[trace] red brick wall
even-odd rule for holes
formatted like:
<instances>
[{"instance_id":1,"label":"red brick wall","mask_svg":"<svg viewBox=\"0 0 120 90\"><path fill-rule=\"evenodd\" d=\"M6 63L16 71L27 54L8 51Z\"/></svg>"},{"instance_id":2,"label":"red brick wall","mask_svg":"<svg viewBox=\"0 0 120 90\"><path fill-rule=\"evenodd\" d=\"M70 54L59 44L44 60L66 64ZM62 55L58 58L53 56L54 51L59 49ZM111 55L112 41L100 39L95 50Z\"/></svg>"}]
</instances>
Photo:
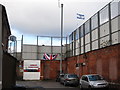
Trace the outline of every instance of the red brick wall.
<instances>
[{"instance_id":1,"label":"red brick wall","mask_svg":"<svg viewBox=\"0 0 120 90\"><path fill-rule=\"evenodd\" d=\"M76 56L68 58L64 61L63 62L62 66L63 70L63 73L74 73L81 77L81 75L86 74L91 74L96 73L101 75L107 79L109 81L115 82L119 82L120 84L120 51L119 53L120 49L120 44L112 46L97 50L89 52L83 55ZM60 61L58 60L51 61L41 60L41 79L56 79L57 75L59 74L60 68ZM85 66L81 65L79 67L75 67L77 66L75 65L80 63L84 63L86 64Z\"/></svg>"},{"instance_id":2,"label":"red brick wall","mask_svg":"<svg viewBox=\"0 0 120 90\"><path fill-rule=\"evenodd\" d=\"M98 50L92 51L85 54L87 55L82 55L69 58L67 58L67 72L70 73L76 73L78 75L88 74L97 73L105 77L105 79L107 79L109 81L116 82L120 82L120 51L119 53L120 49L120 44L116 45L108 47ZM78 67L74 66L78 63L83 63L84 61L86 65L84 66L83 67L82 65Z\"/></svg>"},{"instance_id":3,"label":"red brick wall","mask_svg":"<svg viewBox=\"0 0 120 90\"><path fill-rule=\"evenodd\" d=\"M76 68L75 70L77 61L76 57L71 57L73 58L69 58L67 62L67 72L70 73L76 73ZM73 70L73 68L74 68L74 69Z\"/></svg>"},{"instance_id":4,"label":"red brick wall","mask_svg":"<svg viewBox=\"0 0 120 90\"><path fill-rule=\"evenodd\" d=\"M60 68L60 61L58 60L54 61L56 60L52 61L49 60L50 61L46 60L41 60L41 79L56 79L57 75L59 74ZM62 69L65 74L66 72L66 61L63 61L62 64Z\"/></svg>"},{"instance_id":5,"label":"red brick wall","mask_svg":"<svg viewBox=\"0 0 120 90\"><path fill-rule=\"evenodd\" d=\"M41 80L46 79L56 79L57 75L59 74L60 68L60 61L58 60L54 61L56 60L52 61L48 60L41 60L41 65L40 63L41 67L40 65L41 68L40 73L40 78ZM23 66L23 62L19 63L21 62L17 62L16 68L17 80L20 80L18 79L22 80L23 78L23 72L19 72L21 71L19 70L24 68L22 67L20 69L19 65L22 65ZM67 69L66 68L67 63L66 65L66 61L61 62L63 63L62 66L63 73L66 73Z\"/></svg>"},{"instance_id":6,"label":"red brick wall","mask_svg":"<svg viewBox=\"0 0 120 90\"><path fill-rule=\"evenodd\" d=\"M120 82L120 44L118 47L118 57L115 58L118 58L117 65L117 69L118 69L117 73L119 84Z\"/></svg>"}]
</instances>

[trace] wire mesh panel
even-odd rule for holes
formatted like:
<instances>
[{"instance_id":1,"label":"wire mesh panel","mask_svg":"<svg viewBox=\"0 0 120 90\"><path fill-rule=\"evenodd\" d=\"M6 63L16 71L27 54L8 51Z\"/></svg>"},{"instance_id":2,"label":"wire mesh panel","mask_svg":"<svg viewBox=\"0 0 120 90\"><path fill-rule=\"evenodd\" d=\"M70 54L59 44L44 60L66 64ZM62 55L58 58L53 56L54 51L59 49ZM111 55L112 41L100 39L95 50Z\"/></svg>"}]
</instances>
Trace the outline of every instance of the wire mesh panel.
<instances>
[{"instance_id":1,"label":"wire mesh panel","mask_svg":"<svg viewBox=\"0 0 120 90\"><path fill-rule=\"evenodd\" d=\"M24 41L26 40L24 38L23 36L23 41L22 50L23 48L22 52L22 56L23 60L32 59L34 60L39 59L46 59L44 58L46 54L47 55L48 55L49 58L53 58L56 60L60 60L61 58L61 37L44 36L43 36L37 36L35 40L35 38L30 40L32 41L28 43ZM67 38L65 37L63 37L62 50L63 55L64 59L66 57L65 52L66 54L66 46L67 40L66 42ZM54 58L54 55L55 55L56 58Z\"/></svg>"}]
</instances>

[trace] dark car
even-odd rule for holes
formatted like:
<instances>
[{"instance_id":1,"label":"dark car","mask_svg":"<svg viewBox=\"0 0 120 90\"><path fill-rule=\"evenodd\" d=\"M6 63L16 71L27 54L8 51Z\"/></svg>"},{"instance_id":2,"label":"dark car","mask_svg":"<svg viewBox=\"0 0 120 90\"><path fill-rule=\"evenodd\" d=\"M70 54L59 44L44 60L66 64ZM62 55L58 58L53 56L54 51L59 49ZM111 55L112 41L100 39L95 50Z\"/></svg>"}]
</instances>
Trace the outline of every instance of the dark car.
<instances>
[{"instance_id":1,"label":"dark car","mask_svg":"<svg viewBox=\"0 0 120 90\"><path fill-rule=\"evenodd\" d=\"M59 75L58 75L56 79L56 82L60 82L60 79L65 76L64 75L63 73Z\"/></svg>"},{"instance_id":2,"label":"dark car","mask_svg":"<svg viewBox=\"0 0 120 90\"><path fill-rule=\"evenodd\" d=\"M79 84L79 79L77 75L75 74L65 74L64 77L63 76L60 80L60 83L64 84L65 86L68 85L73 85L78 86Z\"/></svg>"}]
</instances>

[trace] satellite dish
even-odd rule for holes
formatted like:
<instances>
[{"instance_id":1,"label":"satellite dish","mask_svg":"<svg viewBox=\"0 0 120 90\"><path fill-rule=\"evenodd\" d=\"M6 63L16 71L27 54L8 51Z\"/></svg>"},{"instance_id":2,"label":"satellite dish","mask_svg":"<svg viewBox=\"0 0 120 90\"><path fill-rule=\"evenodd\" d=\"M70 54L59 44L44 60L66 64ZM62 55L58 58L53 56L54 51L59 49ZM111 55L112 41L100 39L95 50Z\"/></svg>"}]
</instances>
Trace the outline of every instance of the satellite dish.
<instances>
[{"instance_id":1,"label":"satellite dish","mask_svg":"<svg viewBox=\"0 0 120 90\"><path fill-rule=\"evenodd\" d=\"M16 41L16 37L12 35L10 37L11 42L12 41Z\"/></svg>"}]
</instances>

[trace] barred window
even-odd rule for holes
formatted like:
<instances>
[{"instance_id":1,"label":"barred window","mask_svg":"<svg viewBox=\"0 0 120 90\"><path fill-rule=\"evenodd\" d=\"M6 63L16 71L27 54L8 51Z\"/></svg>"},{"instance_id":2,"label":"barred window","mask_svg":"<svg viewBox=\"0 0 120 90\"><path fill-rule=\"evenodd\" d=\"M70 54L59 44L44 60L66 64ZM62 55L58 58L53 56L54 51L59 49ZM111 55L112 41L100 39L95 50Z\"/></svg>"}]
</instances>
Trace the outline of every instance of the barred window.
<instances>
[{"instance_id":1,"label":"barred window","mask_svg":"<svg viewBox=\"0 0 120 90\"><path fill-rule=\"evenodd\" d=\"M71 43L73 39L72 33L69 37L69 42Z\"/></svg>"},{"instance_id":2,"label":"barred window","mask_svg":"<svg viewBox=\"0 0 120 90\"><path fill-rule=\"evenodd\" d=\"M96 28L97 26L98 28L98 14L95 14L91 19L91 26L92 30Z\"/></svg>"},{"instance_id":3,"label":"barred window","mask_svg":"<svg viewBox=\"0 0 120 90\"><path fill-rule=\"evenodd\" d=\"M100 11L100 25L108 21L109 19L108 9L108 5Z\"/></svg>"},{"instance_id":4,"label":"barred window","mask_svg":"<svg viewBox=\"0 0 120 90\"><path fill-rule=\"evenodd\" d=\"M115 1L111 2L110 6L111 4L111 19L119 15L117 14L119 13L118 10L118 2L113 2Z\"/></svg>"},{"instance_id":5,"label":"barred window","mask_svg":"<svg viewBox=\"0 0 120 90\"><path fill-rule=\"evenodd\" d=\"M90 20L88 20L85 24L85 34L89 33L90 31Z\"/></svg>"},{"instance_id":6,"label":"barred window","mask_svg":"<svg viewBox=\"0 0 120 90\"><path fill-rule=\"evenodd\" d=\"M76 31L76 40L79 39L79 27Z\"/></svg>"},{"instance_id":7,"label":"barred window","mask_svg":"<svg viewBox=\"0 0 120 90\"><path fill-rule=\"evenodd\" d=\"M82 24L80 31L80 37L83 37L84 35L83 30L83 26Z\"/></svg>"}]
</instances>

